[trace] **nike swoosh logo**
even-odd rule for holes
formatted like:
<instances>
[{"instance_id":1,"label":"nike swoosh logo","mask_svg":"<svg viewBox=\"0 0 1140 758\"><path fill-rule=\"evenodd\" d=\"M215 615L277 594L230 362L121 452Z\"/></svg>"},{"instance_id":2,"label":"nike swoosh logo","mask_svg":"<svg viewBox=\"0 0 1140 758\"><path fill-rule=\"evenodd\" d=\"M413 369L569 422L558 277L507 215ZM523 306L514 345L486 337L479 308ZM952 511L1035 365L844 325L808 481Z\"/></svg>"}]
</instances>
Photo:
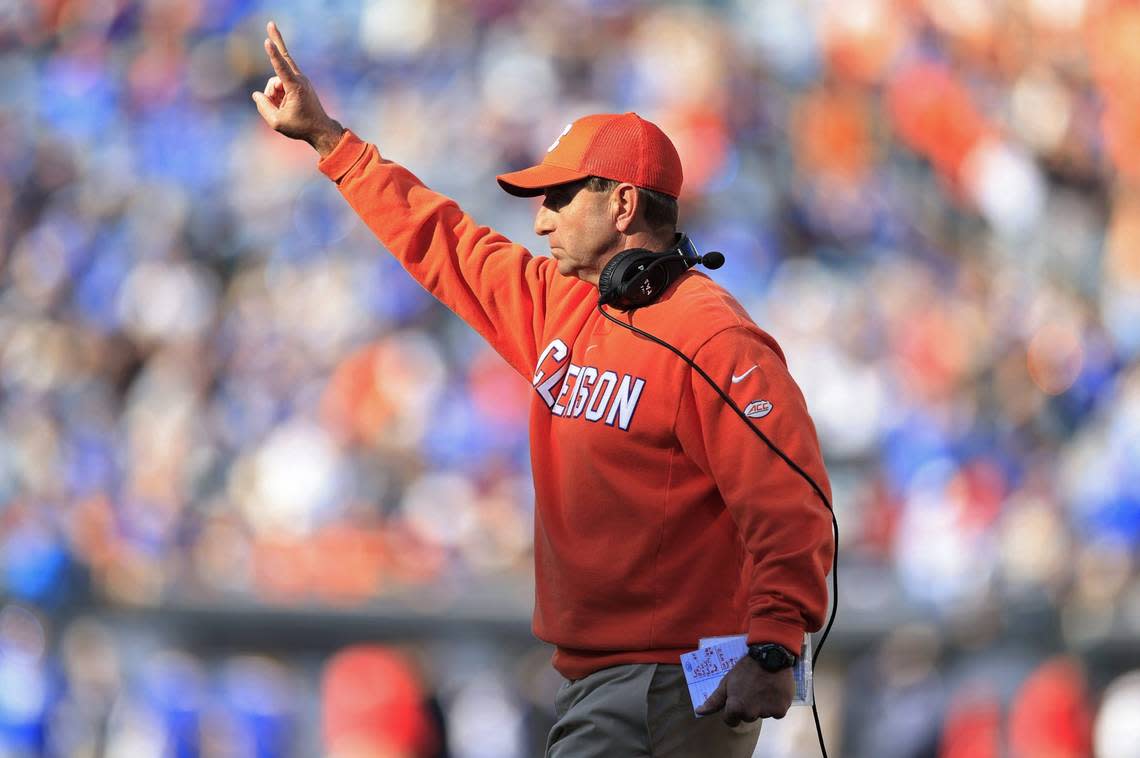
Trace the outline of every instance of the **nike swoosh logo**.
<instances>
[{"instance_id":1,"label":"nike swoosh logo","mask_svg":"<svg viewBox=\"0 0 1140 758\"><path fill-rule=\"evenodd\" d=\"M591 344L593 345L588 346L584 352L583 355L584 355L597 346L596 344Z\"/></svg>"},{"instance_id":2,"label":"nike swoosh logo","mask_svg":"<svg viewBox=\"0 0 1140 758\"><path fill-rule=\"evenodd\" d=\"M754 371L759 365L754 365L742 374L738 376L733 374L731 378L732 383L738 383L742 381Z\"/></svg>"}]
</instances>

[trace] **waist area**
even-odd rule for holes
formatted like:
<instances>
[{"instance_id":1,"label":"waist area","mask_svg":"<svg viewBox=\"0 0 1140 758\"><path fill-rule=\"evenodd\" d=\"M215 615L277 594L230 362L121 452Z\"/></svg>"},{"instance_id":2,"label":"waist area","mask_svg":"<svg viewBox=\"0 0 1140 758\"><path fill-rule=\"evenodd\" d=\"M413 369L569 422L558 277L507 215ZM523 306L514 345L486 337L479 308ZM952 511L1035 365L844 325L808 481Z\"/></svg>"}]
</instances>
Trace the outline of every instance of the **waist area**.
<instances>
[{"instance_id":1,"label":"waist area","mask_svg":"<svg viewBox=\"0 0 1140 758\"><path fill-rule=\"evenodd\" d=\"M585 650L557 646L552 659L552 665L562 676L571 681L576 681L600 670L626 664L648 664L652 663L680 665L680 655L692 651L696 646L695 642L690 648L665 648L631 651Z\"/></svg>"}]
</instances>

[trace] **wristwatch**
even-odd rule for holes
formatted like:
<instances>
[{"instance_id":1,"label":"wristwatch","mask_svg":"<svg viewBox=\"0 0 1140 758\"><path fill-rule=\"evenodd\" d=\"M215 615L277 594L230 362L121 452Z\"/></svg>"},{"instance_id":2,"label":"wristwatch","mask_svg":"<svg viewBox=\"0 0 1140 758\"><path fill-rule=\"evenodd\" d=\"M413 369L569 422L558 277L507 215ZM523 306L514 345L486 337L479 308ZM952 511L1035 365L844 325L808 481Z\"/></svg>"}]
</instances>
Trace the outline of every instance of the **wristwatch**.
<instances>
[{"instance_id":1,"label":"wristwatch","mask_svg":"<svg viewBox=\"0 0 1140 758\"><path fill-rule=\"evenodd\" d=\"M761 643L748 645L748 656L757 661L764 670L773 673L792 667L797 662L797 656L779 644L771 643Z\"/></svg>"}]
</instances>

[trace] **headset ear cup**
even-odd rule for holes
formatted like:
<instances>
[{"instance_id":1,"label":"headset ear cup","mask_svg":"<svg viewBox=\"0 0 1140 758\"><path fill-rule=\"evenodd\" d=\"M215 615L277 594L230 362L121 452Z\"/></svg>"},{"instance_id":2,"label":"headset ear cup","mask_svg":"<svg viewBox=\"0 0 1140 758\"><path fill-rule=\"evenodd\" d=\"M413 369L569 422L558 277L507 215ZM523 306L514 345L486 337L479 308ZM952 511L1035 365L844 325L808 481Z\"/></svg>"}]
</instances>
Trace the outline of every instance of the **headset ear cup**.
<instances>
[{"instance_id":1,"label":"headset ear cup","mask_svg":"<svg viewBox=\"0 0 1140 758\"><path fill-rule=\"evenodd\" d=\"M602 304L609 304L612 300L614 294L611 290L613 277L617 269L617 265L626 253L622 252L617 255L609 261L603 269L599 276L598 288L599 290L599 299Z\"/></svg>"},{"instance_id":2,"label":"headset ear cup","mask_svg":"<svg viewBox=\"0 0 1140 758\"><path fill-rule=\"evenodd\" d=\"M599 304L610 305L622 310L628 310L652 304L667 287L691 265L680 256L659 253L643 248L633 248L615 255L601 271L598 282Z\"/></svg>"},{"instance_id":3,"label":"headset ear cup","mask_svg":"<svg viewBox=\"0 0 1140 758\"><path fill-rule=\"evenodd\" d=\"M641 254L646 254L650 251L638 248L634 248L619 253L612 258L603 269L599 277L599 301L603 304L611 304L626 310L630 306L625 303L625 288L628 271L633 268L635 263L634 259Z\"/></svg>"},{"instance_id":4,"label":"headset ear cup","mask_svg":"<svg viewBox=\"0 0 1140 758\"><path fill-rule=\"evenodd\" d=\"M654 260L648 263L643 270L637 272L636 276L627 277L629 281L625 289L626 298L637 307L649 305L657 301L664 292L687 268L683 260L666 258L660 255L655 255Z\"/></svg>"}]
</instances>

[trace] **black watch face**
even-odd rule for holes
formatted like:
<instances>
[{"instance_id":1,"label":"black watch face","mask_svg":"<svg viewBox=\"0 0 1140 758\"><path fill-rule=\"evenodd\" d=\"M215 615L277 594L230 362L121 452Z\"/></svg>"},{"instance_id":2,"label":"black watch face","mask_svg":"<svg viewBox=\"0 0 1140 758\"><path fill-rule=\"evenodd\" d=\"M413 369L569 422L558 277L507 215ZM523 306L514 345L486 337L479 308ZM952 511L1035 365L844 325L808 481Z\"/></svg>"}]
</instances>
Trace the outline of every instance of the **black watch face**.
<instances>
[{"instance_id":1,"label":"black watch face","mask_svg":"<svg viewBox=\"0 0 1140 758\"><path fill-rule=\"evenodd\" d=\"M764 669L770 672L774 672L782 670L789 667L793 662L792 657L784 650L777 646L770 646L763 650L757 658L758 661Z\"/></svg>"}]
</instances>

